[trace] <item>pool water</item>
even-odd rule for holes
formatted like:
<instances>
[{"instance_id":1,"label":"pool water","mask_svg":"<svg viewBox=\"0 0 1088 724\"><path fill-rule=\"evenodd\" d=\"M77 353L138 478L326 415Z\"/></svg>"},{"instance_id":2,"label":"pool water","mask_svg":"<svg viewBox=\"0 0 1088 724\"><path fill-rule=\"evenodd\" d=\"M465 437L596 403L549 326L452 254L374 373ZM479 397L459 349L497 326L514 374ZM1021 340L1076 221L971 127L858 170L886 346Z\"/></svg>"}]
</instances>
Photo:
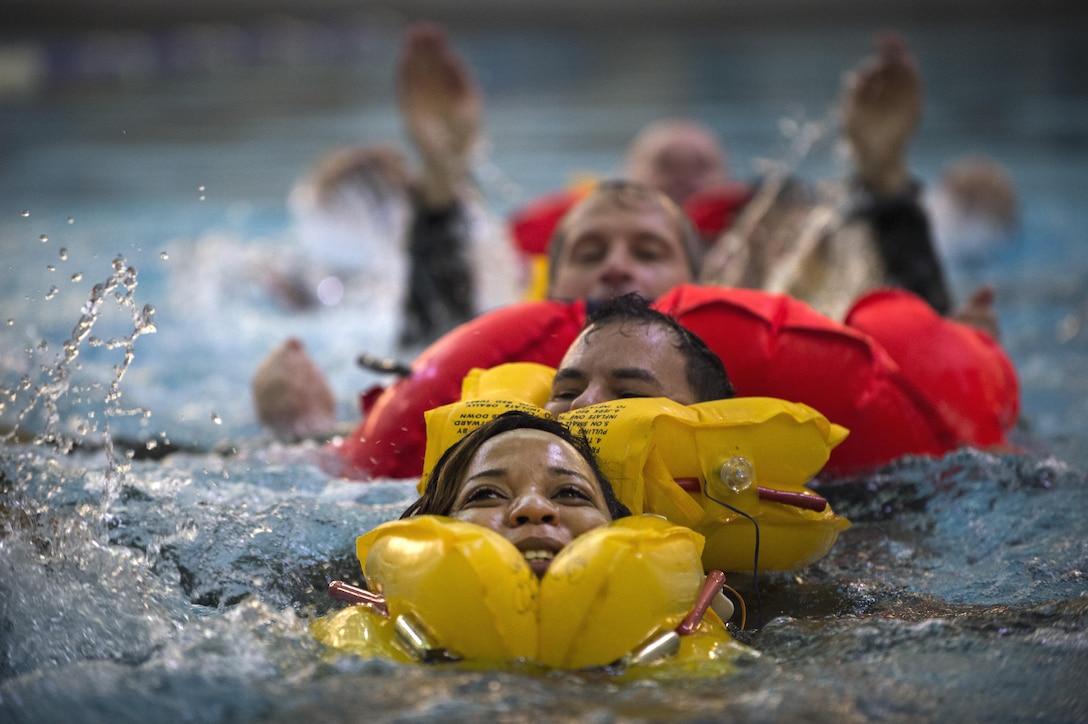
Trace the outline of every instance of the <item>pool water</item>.
<instances>
[{"instance_id":1,"label":"pool water","mask_svg":"<svg viewBox=\"0 0 1088 724\"><path fill-rule=\"evenodd\" d=\"M361 142L402 140L391 83L400 27L387 18L335 24L283 24L115 37L37 40L44 68L29 89L0 96L0 274L3 304L0 320L1 421L39 440L11 439L0 450L0 713L4 721L294 721L314 713L331 720L669 721L732 718L755 721L1082 720L1087 718L1088 528L1083 502L1088 486L1088 257L1083 251L1088 220L1087 27L1082 23L935 24L901 27L926 76L927 115L910 154L919 178L932 184L949 160L970 152L987 153L1007 165L1020 191L1021 223L1011 242L978 259L949 259L949 274L960 301L980 282L996 286L1003 341L1021 376L1024 416L1015 436L1024 453L998 456L965 449L938 460L907 458L861 477L819 480L820 491L853 522L827 558L801 572L760 577L758 607L750 577L730 576L764 624L742 637L764 655L727 677L632 683L568 673L543 677L330 657L311 638L307 621L337 605L323 592L330 579L358 579L354 537L399 513L414 497L414 481L348 482L321 472L317 444L281 445L262 433L247 392L258 361L285 336L297 335L330 379L345 426L358 419L357 394L385 378L354 365L358 352L396 355L399 246L374 239L339 303L297 312L269 290L268 275L288 268L320 276L329 260L302 244L286 203L293 184L325 151ZM827 132L795 169L810 179L842 175L831 118L841 73L867 52L873 27L817 27L598 33L520 29L455 32L488 97L488 144L476 174L497 215L582 173L616 172L625 143L641 125L663 115L693 115L721 131L736 177L745 178L788 156L790 127L811 122Z\"/></svg>"}]
</instances>

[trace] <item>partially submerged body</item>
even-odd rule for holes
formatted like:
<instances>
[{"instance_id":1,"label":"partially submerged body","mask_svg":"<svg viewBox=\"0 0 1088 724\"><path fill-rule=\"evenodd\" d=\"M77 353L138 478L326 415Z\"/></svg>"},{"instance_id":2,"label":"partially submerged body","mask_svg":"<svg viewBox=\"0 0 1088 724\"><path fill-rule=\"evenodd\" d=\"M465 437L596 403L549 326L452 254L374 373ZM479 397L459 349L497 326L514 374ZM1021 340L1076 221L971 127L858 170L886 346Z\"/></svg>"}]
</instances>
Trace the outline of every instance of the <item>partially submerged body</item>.
<instances>
[{"instance_id":1,"label":"partially submerged body","mask_svg":"<svg viewBox=\"0 0 1088 724\"><path fill-rule=\"evenodd\" d=\"M680 636L700 633L701 647L715 652L710 661L743 650L733 643L720 618L713 614L703 623L710 601L719 594L723 578L716 574L704 587L700 535L655 518L629 518L630 511L617 500L588 443L551 418L514 409L480 424L445 449L422 484L422 497L399 519L358 538L358 555L370 590L380 598L315 623L315 634L336 649L403 660L470 660L500 666L526 660L536 665L572 669L646 664L651 655L680 651Z\"/></svg>"}]
</instances>

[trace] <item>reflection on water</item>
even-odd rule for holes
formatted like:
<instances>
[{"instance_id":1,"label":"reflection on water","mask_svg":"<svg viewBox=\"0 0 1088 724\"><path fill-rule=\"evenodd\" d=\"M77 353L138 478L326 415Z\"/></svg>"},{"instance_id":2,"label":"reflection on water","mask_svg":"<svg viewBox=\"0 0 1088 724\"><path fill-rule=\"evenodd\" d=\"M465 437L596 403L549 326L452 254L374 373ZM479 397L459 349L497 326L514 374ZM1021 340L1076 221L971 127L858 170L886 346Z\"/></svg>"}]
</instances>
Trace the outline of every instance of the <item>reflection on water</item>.
<instances>
[{"instance_id":1,"label":"reflection on water","mask_svg":"<svg viewBox=\"0 0 1088 724\"><path fill-rule=\"evenodd\" d=\"M973 34L978 50L957 62L952 27L907 33L927 73L932 100L917 150L919 172L932 179L944 160L969 148L989 152L1010 165L1025 204L1019 243L953 272L961 291L981 279L997 283L1005 341L1024 381L1023 455L998 456L963 450L939 460L906 459L861 477L820 480L820 492L854 522L826 559L796 574L771 574L760 580L762 628L742 635L765 655L728 677L668 683L627 683L567 673L541 677L330 657L311 639L307 621L337 605L323 592L330 579L358 580L353 537L397 515L415 495L412 480L359 484L328 478L316 465L317 445L275 445L256 430L245 389L259 359L288 333L298 335L333 380L344 421L357 419L356 394L382 377L353 366L359 351L388 354L395 336L397 287L377 274L346 286L341 303L304 314L281 307L259 282L269 256L305 263L283 207L292 182L323 150L367 138L397 138L385 62L174 77L93 92L80 85L0 103L12 153L0 167L3 303L0 345L5 430L17 422L30 439L7 439L0 451L0 715L4 721L295 721L318 713L333 720L718 720L1084 720L1088 711L1081 689L1088 676L1088 521L1082 513L1088 482L1085 377L1088 262L1069 251L1083 243L1085 131L1067 120L1088 103L1062 79L1085 66L1069 48L1078 28L994 27ZM561 54L544 33L515 38L466 33L466 47L490 93L491 163L500 206L563 184L572 170L609 171L634 128L665 111L699 115L723 131L738 177L787 147L778 120L823 119L839 73L865 51L867 29L806 34L788 31L663 36L643 45L570 36ZM827 148L802 165L816 174L834 174L837 162ZM755 606L753 581L739 575L729 579ZM1006 75L996 79L978 69L998 60ZM1023 47L1021 64L997 53Z\"/></svg>"}]
</instances>

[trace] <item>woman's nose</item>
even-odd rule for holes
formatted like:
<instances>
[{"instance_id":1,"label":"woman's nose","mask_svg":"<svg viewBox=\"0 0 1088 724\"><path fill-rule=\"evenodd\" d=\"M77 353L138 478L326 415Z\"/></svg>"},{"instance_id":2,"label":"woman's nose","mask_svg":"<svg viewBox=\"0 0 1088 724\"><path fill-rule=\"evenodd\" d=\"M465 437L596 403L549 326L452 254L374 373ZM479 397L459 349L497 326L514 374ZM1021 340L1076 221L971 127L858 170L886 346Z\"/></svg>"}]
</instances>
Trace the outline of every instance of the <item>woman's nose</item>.
<instances>
[{"instance_id":1,"label":"woman's nose","mask_svg":"<svg viewBox=\"0 0 1088 724\"><path fill-rule=\"evenodd\" d=\"M546 496L534 492L527 494L521 495L516 498L510 508L509 521L512 526L547 523L557 523L559 511L558 506Z\"/></svg>"}]
</instances>

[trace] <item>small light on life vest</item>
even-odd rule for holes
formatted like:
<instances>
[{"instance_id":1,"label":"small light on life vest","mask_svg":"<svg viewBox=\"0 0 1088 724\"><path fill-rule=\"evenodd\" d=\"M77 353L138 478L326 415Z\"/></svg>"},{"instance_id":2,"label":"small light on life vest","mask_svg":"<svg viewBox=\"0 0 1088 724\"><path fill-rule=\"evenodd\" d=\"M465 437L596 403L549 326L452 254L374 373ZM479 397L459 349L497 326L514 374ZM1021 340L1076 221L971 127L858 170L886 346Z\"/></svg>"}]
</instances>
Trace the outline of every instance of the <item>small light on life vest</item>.
<instances>
[{"instance_id":1,"label":"small light on life vest","mask_svg":"<svg viewBox=\"0 0 1088 724\"><path fill-rule=\"evenodd\" d=\"M723 463L719 475L724 484L735 493L739 493L750 487L755 482L755 471L750 461L741 456L736 456Z\"/></svg>"}]
</instances>

